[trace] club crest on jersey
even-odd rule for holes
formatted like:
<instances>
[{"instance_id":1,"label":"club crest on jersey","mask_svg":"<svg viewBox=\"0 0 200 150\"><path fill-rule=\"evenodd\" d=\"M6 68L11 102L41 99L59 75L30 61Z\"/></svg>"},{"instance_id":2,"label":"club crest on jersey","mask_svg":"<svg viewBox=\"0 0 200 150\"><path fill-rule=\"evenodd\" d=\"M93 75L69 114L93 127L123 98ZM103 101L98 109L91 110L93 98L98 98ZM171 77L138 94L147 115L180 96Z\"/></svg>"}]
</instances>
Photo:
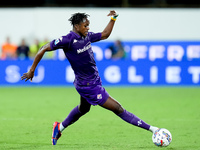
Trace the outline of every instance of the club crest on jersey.
<instances>
[{"instance_id":1,"label":"club crest on jersey","mask_svg":"<svg viewBox=\"0 0 200 150\"><path fill-rule=\"evenodd\" d=\"M97 97L97 99L102 99L102 95L100 94L98 94Z\"/></svg>"}]
</instances>

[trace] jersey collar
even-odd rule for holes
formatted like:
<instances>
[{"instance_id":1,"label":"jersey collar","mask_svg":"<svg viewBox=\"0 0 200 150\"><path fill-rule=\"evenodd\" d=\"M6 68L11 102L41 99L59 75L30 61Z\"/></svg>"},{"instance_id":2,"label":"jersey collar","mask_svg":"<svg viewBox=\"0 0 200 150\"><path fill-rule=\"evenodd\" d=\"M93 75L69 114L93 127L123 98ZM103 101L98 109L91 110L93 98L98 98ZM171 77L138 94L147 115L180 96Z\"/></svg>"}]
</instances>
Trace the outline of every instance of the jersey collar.
<instances>
[{"instance_id":1,"label":"jersey collar","mask_svg":"<svg viewBox=\"0 0 200 150\"><path fill-rule=\"evenodd\" d=\"M72 31L69 32L75 36L75 37L80 38L82 37L76 33Z\"/></svg>"}]
</instances>

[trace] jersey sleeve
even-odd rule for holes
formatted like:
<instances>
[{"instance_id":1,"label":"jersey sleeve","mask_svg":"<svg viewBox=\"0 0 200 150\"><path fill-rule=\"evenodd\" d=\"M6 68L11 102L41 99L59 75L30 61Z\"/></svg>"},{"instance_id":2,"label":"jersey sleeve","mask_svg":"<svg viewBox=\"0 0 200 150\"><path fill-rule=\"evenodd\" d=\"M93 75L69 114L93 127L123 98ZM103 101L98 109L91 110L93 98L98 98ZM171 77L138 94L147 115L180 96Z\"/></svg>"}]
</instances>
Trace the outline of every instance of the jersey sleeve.
<instances>
[{"instance_id":1,"label":"jersey sleeve","mask_svg":"<svg viewBox=\"0 0 200 150\"><path fill-rule=\"evenodd\" d=\"M52 50L61 49L70 47L69 46L70 40L65 36L61 36L60 38L52 40L50 43L50 46Z\"/></svg>"},{"instance_id":2,"label":"jersey sleeve","mask_svg":"<svg viewBox=\"0 0 200 150\"><path fill-rule=\"evenodd\" d=\"M101 40L101 33L96 33L90 32L89 34L91 43L96 42Z\"/></svg>"}]
</instances>

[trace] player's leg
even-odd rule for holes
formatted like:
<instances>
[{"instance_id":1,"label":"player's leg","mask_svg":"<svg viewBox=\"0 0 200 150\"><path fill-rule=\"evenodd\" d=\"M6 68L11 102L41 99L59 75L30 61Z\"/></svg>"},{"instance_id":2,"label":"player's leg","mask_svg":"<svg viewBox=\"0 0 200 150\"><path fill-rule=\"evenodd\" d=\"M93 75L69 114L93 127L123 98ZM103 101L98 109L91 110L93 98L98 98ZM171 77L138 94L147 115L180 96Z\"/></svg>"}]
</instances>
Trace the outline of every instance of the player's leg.
<instances>
[{"instance_id":1,"label":"player's leg","mask_svg":"<svg viewBox=\"0 0 200 150\"><path fill-rule=\"evenodd\" d=\"M158 128L156 127L150 126L150 125L146 123L135 115L130 112L129 112L122 107L119 102L118 102L113 98L109 96L109 97L106 102L102 105L102 107L107 109L113 112L122 119L127 122L133 125L140 127L144 129L149 130L153 132Z\"/></svg>"},{"instance_id":2,"label":"player's leg","mask_svg":"<svg viewBox=\"0 0 200 150\"><path fill-rule=\"evenodd\" d=\"M63 128L65 128L70 125L77 121L79 118L88 112L89 112L91 105L92 104L89 104L85 98L81 97L80 98L80 104L73 109L69 114L66 119L62 122L62 126L64 126L60 128L61 132L65 129Z\"/></svg>"},{"instance_id":3,"label":"player's leg","mask_svg":"<svg viewBox=\"0 0 200 150\"><path fill-rule=\"evenodd\" d=\"M52 140L52 144L55 145L57 144L57 140L61 137L62 134L61 133L64 129L75 122L82 116L88 112L89 112L91 105L92 104L89 104L82 96L80 99L80 105L77 106L73 109L72 110L67 117L62 123L56 122L54 123L53 127Z\"/></svg>"}]
</instances>

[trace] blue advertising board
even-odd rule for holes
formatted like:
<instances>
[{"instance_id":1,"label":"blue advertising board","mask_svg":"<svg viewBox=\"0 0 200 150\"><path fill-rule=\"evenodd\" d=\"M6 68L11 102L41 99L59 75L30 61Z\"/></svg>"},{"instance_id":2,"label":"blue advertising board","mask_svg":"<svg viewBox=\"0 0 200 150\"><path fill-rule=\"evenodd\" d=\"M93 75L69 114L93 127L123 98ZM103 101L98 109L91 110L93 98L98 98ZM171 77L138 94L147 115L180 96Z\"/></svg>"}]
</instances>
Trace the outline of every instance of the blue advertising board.
<instances>
[{"instance_id":1,"label":"blue advertising board","mask_svg":"<svg viewBox=\"0 0 200 150\"><path fill-rule=\"evenodd\" d=\"M138 85L173 85L200 86L200 42L123 42L124 48L126 52L126 58L124 59L114 60L110 59L110 55L108 47L113 42L99 42L92 45L97 64L98 69L103 83L103 85L114 85L119 86L123 85L127 86ZM66 60L43 60L39 63L35 73L35 76L32 83L28 81L27 84L20 80L21 75L26 72L32 64L32 60L8 60L4 61L0 61L0 86L9 85L69 85L69 86L73 85L74 75L73 71L70 66L69 62Z\"/></svg>"}]
</instances>

